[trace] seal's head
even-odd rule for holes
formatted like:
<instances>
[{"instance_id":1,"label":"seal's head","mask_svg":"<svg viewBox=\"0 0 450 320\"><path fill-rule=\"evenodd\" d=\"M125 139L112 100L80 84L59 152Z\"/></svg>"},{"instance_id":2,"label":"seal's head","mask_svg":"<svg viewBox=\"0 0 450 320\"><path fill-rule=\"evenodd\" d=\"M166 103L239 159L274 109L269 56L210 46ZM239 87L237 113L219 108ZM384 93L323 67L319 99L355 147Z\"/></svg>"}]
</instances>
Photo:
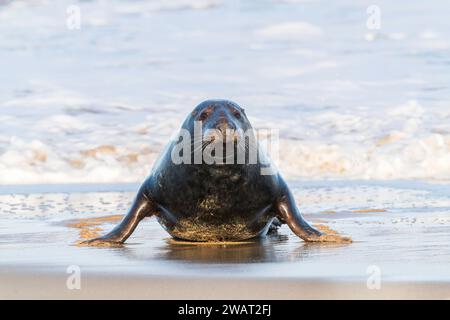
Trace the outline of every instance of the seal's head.
<instances>
[{"instance_id":1,"label":"seal's head","mask_svg":"<svg viewBox=\"0 0 450 320\"><path fill-rule=\"evenodd\" d=\"M191 152L194 158L194 163L199 163L195 161L195 155L201 153L203 157L203 163L212 164L242 164L246 163L246 158L250 159L250 150L256 152L256 148L249 148L255 145L255 137L251 125L245 114L244 109L234 102L227 100L216 100L208 100L201 103L190 113L183 124L181 133L190 137L191 147Z\"/></svg>"},{"instance_id":2,"label":"seal's head","mask_svg":"<svg viewBox=\"0 0 450 320\"><path fill-rule=\"evenodd\" d=\"M185 129L193 129L196 121L202 128L202 137L203 141L207 141L214 142L218 140L224 143L236 141L248 130L252 128L245 114L244 109L234 102L227 100L207 100L197 105L188 117L185 123L188 127Z\"/></svg>"}]
</instances>

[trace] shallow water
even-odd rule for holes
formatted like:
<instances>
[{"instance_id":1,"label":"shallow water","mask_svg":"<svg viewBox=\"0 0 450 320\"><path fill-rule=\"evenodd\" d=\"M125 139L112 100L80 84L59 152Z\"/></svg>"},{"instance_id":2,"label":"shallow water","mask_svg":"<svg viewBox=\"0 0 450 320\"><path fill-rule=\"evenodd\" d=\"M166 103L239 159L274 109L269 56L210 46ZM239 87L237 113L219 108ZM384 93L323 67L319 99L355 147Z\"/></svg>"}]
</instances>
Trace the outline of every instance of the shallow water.
<instances>
[{"instance_id":1,"label":"shallow water","mask_svg":"<svg viewBox=\"0 0 450 320\"><path fill-rule=\"evenodd\" d=\"M387 182L383 183L363 182L291 182L297 200L306 217L315 224L323 224L353 238L353 244L307 244L292 234L286 226L281 227L278 234L259 240L236 244L200 245L173 241L154 219L145 219L124 246L119 248L79 247L75 245L80 238L80 229L68 226L75 221L125 213L138 185L115 185L110 187L103 185L90 185L78 186L70 185L27 187L0 187L0 269L11 267L18 270L30 268L50 272L64 272L68 266L77 265L83 271L101 274L153 275L157 276L224 277L268 278L281 277L290 278L365 281L374 266L380 270L384 281L450 281L450 250L448 246L450 239L450 187L446 185L427 184L416 182ZM106 222L96 226L105 231L113 227L116 222Z\"/></svg>"},{"instance_id":2,"label":"shallow water","mask_svg":"<svg viewBox=\"0 0 450 320\"><path fill-rule=\"evenodd\" d=\"M141 182L148 173L154 160L190 110L200 101L214 97L229 98L244 106L255 127L280 130L280 149L278 165L288 178L299 177L310 179L411 179L450 180L450 62L450 7L446 1L376 1L381 10L381 30L371 30L366 27L368 2L343 0L331 2L278 0L244 1L233 0L59 1L0 1L0 184L47 183L108 183ZM68 4L77 4L81 11L81 30L69 30L66 26Z\"/></svg>"}]
</instances>

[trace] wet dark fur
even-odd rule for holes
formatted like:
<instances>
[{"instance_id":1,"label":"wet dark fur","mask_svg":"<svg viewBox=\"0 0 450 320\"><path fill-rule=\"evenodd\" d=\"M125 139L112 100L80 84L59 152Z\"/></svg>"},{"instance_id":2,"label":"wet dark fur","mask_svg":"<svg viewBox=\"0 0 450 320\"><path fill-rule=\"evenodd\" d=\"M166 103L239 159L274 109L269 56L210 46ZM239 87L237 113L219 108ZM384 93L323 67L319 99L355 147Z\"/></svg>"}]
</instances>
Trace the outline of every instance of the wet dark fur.
<instances>
[{"instance_id":1,"label":"wet dark fur","mask_svg":"<svg viewBox=\"0 0 450 320\"><path fill-rule=\"evenodd\" d=\"M268 169L270 165L265 154L254 149L260 147L245 138L246 144L236 144L240 137L250 137L242 133L252 128L243 110L236 104L226 100L208 100L197 106L183 123L182 128L190 132L191 137L186 143L194 147L190 150L178 149L179 143L187 138L180 134L178 139L170 143L155 164L149 177L140 188L128 213L121 222L110 232L102 237L86 241L88 245L117 244L124 243L142 219L154 215L162 226L175 238L194 241L238 241L256 237L274 230L282 223L286 223L295 234L306 241L336 241L335 237L322 235L320 231L313 228L303 218L296 205L294 197L278 172L267 175L262 174L262 168ZM257 161L251 161L247 153L246 161L224 164L199 162L198 164L174 163L172 155L173 151L177 151L179 155L189 152L184 160L195 160L194 151L212 146L212 140L220 145L227 143L234 148L237 161L237 150L253 150L257 155ZM203 137L207 142L198 144L194 135L194 121L201 121L203 129ZM231 139L221 139L222 134L217 135L217 130ZM250 135L251 140L255 141L254 135Z\"/></svg>"},{"instance_id":2,"label":"wet dark fur","mask_svg":"<svg viewBox=\"0 0 450 320\"><path fill-rule=\"evenodd\" d=\"M144 184L146 192L153 198L158 200L158 211L157 216L160 223L169 233L175 237L188 240L209 241L214 240L241 240L250 238L266 233L276 215L273 205L279 196L278 175L261 175L261 163L259 158L257 164L181 164L175 165L171 160L171 151L177 140L170 144L153 170L151 176ZM207 101L196 108L183 124L182 128L189 130L193 136L194 121L198 119L199 114L203 108L212 108L210 116L203 123L204 130L215 125L219 120L220 116L227 117L227 122L232 126L246 130L252 128L242 109L233 103L226 101ZM239 120L229 111L234 108L241 113Z\"/></svg>"}]
</instances>

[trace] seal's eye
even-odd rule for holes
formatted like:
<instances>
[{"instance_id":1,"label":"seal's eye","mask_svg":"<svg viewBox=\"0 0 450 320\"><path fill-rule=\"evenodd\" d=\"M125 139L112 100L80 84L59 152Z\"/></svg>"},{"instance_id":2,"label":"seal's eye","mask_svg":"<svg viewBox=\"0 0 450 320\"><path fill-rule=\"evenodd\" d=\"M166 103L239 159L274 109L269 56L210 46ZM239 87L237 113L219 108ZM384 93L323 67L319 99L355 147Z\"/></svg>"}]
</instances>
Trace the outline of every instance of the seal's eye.
<instances>
[{"instance_id":1,"label":"seal's eye","mask_svg":"<svg viewBox=\"0 0 450 320\"><path fill-rule=\"evenodd\" d=\"M236 109L233 113L233 115L236 117L234 118L240 119L241 117L241 113L237 110Z\"/></svg>"},{"instance_id":2,"label":"seal's eye","mask_svg":"<svg viewBox=\"0 0 450 320\"><path fill-rule=\"evenodd\" d=\"M202 121L206 120L209 114L207 111L204 111L200 114L199 119L201 121Z\"/></svg>"}]
</instances>

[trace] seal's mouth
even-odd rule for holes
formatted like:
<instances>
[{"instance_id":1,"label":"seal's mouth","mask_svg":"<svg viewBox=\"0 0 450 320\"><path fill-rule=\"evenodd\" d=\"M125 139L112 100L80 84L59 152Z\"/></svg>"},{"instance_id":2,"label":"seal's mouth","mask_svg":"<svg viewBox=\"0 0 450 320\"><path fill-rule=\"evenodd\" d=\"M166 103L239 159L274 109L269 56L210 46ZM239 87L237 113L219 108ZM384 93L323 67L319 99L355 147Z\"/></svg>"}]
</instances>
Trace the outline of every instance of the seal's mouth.
<instances>
[{"instance_id":1,"label":"seal's mouth","mask_svg":"<svg viewBox=\"0 0 450 320\"><path fill-rule=\"evenodd\" d=\"M238 135L229 136L225 139L219 136L207 136L202 143L203 161L207 164L246 164L248 159L250 158L249 153L250 148L244 136Z\"/></svg>"},{"instance_id":2,"label":"seal's mouth","mask_svg":"<svg viewBox=\"0 0 450 320\"><path fill-rule=\"evenodd\" d=\"M238 130L227 130L226 132L215 129L211 129L206 131L202 138L202 144L204 148L209 147L213 147L219 150L227 150L236 149L241 143L245 143L244 135ZM225 158L228 155L224 154Z\"/></svg>"},{"instance_id":3,"label":"seal's mouth","mask_svg":"<svg viewBox=\"0 0 450 320\"><path fill-rule=\"evenodd\" d=\"M231 129L222 130L218 129L208 129L205 133L202 138L204 142L209 144L214 143L221 143L225 145L231 143L238 143L242 137L242 135L239 130Z\"/></svg>"}]
</instances>

